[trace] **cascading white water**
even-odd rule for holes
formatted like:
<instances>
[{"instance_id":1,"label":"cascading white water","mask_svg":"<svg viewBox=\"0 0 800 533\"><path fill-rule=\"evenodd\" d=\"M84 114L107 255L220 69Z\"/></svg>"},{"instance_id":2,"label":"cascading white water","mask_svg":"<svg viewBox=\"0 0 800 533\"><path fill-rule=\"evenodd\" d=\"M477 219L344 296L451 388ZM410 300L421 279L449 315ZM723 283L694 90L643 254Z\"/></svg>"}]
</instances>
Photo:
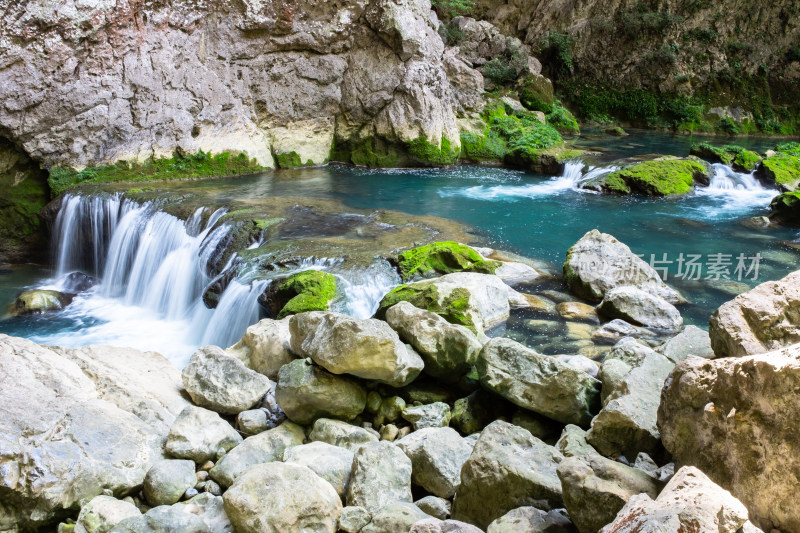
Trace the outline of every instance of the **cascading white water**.
<instances>
[{"instance_id":1,"label":"cascading white water","mask_svg":"<svg viewBox=\"0 0 800 533\"><path fill-rule=\"evenodd\" d=\"M387 261L380 261L367 270L351 270L344 272L332 272L337 276L339 285L345 296L344 300L337 305L334 309L357 318L369 318L375 314L384 295L401 283L400 277Z\"/></svg>"},{"instance_id":2,"label":"cascading white water","mask_svg":"<svg viewBox=\"0 0 800 533\"><path fill-rule=\"evenodd\" d=\"M772 199L777 194L777 190L764 187L752 173L739 173L726 165L718 163L712 165L714 173L707 187L698 187L694 190L696 195L714 200L713 206L704 207L704 217L732 216L744 209L755 207L767 207Z\"/></svg>"}]
</instances>

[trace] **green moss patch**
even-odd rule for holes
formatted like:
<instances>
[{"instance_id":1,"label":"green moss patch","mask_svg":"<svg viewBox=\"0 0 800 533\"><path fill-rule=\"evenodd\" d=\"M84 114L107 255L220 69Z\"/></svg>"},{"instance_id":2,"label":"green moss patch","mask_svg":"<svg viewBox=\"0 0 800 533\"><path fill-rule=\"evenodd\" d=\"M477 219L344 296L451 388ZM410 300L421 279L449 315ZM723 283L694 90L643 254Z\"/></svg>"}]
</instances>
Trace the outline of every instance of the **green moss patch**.
<instances>
[{"instance_id":1,"label":"green moss patch","mask_svg":"<svg viewBox=\"0 0 800 533\"><path fill-rule=\"evenodd\" d=\"M451 323L462 325L477 333L475 325L469 312L469 304L470 294L468 290L464 288L455 289L442 299L440 296L437 287L432 283L423 282L409 285L402 285L389 293L381 300L376 317L383 319L388 309L401 301L406 301L419 308L438 314Z\"/></svg>"},{"instance_id":2,"label":"green moss patch","mask_svg":"<svg viewBox=\"0 0 800 533\"><path fill-rule=\"evenodd\" d=\"M800 185L800 157L787 154L787 153L780 152L775 155L764 160L759 169L759 173L763 179L769 182L773 182L781 187L785 190L792 191L796 190Z\"/></svg>"},{"instance_id":3,"label":"green moss patch","mask_svg":"<svg viewBox=\"0 0 800 533\"><path fill-rule=\"evenodd\" d=\"M434 275L443 275L456 272L475 272L492 274L499 267L500 263L484 259L474 250L468 246L451 241L432 243L406 251L398 255L397 260L398 271L403 280L409 280L416 276L427 277Z\"/></svg>"},{"instance_id":4,"label":"green moss patch","mask_svg":"<svg viewBox=\"0 0 800 533\"><path fill-rule=\"evenodd\" d=\"M734 167L737 171L748 172L754 171L762 159L758 153L747 150L740 146L734 145L714 146L708 143L700 143L691 147L690 154L697 156L709 161L721 163Z\"/></svg>"},{"instance_id":5,"label":"green moss patch","mask_svg":"<svg viewBox=\"0 0 800 533\"><path fill-rule=\"evenodd\" d=\"M355 165L373 168L388 168L397 167L400 160L400 152L394 147L374 138L370 138L365 140L357 142L334 143L331 152L331 160L340 162L351 163Z\"/></svg>"},{"instance_id":6,"label":"green moss patch","mask_svg":"<svg viewBox=\"0 0 800 533\"><path fill-rule=\"evenodd\" d=\"M800 191L790 191L779 195L773 199L770 205L770 217L781 222L790 223L794 225L800 224Z\"/></svg>"},{"instance_id":7,"label":"green moss patch","mask_svg":"<svg viewBox=\"0 0 800 533\"><path fill-rule=\"evenodd\" d=\"M254 159L250 159L245 152L235 154L227 152L215 155L199 150L196 154L185 156L176 153L172 158L152 159L141 164L122 161L115 164L87 168L81 171L68 167L51 167L48 180L53 197L73 187L85 183L152 181L163 181L179 179L226 176L251 173L264 170Z\"/></svg>"},{"instance_id":8,"label":"green moss patch","mask_svg":"<svg viewBox=\"0 0 800 533\"><path fill-rule=\"evenodd\" d=\"M707 176L705 167L700 163L687 159L661 159L639 163L628 168L613 172L606 177L603 188L609 192L620 194L643 194L651 196L667 196L687 194L692 191L695 180L701 181Z\"/></svg>"},{"instance_id":9,"label":"green moss patch","mask_svg":"<svg viewBox=\"0 0 800 533\"><path fill-rule=\"evenodd\" d=\"M717 147L707 143L694 144L690 150L690 154L712 162L718 162L728 165L732 164L735 154L721 147Z\"/></svg>"},{"instance_id":10,"label":"green moss patch","mask_svg":"<svg viewBox=\"0 0 800 533\"><path fill-rule=\"evenodd\" d=\"M316 270L309 270L291 275L281 283L275 294L275 299L280 310L277 318L281 319L294 314L311 311L324 311L329 309L331 301L337 296L336 278L332 274Z\"/></svg>"},{"instance_id":11,"label":"green moss patch","mask_svg":"<svg viewBox=\"0 0 800 533\"><path fill-rule=\"evenodd\" d=\"M295 150L287 153L275 153L274 155L277 165L281 168L295 168L307 166L313 166L314 162L310 159L303 163L300 155Z\"/></svg>"},{"instance_id":12,"label":"green moss patch","mask_svg":"<svg viewBox=\"0 0 800 533\"><path fill-rule=\"evenodd\" d=\"M452 147L450 142L446 137L442 137L441 141L439 146L434 145L425 138L421 137L408 143L407 147L408 153L415 162L427 166L444 166L454 164L458 159L461 150Z\"/></svg>"}]
</instances>

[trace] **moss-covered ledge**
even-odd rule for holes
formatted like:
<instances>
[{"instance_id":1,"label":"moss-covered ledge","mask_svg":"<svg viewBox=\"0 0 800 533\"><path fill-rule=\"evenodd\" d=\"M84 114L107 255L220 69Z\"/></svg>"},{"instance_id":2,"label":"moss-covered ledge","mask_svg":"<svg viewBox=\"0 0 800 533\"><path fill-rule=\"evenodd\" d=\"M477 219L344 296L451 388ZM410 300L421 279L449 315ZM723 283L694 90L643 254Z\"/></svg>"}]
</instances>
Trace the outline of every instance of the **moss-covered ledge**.
<instances>
[{"instance_id":1,"label":"moss-covered ledge","mask_svg":"<svg viewBox=\"0 0 800 533\"><path fill-rule=\"evenodd\" d=\"M721 163L731 166L736 170L740 172L751 172L756 169L762 160L762 157L757 153L736 145L725 145L720 147L714 146L708 143L701 143L691 146L690 154L714 163Z\"/></svg>"},{"instance_id":2,"label":"moss-covered ledge","mask_svg":"<svg viewBox=\"0 0 800 533\"><path fill-rule=\"evenodd\" d=\"M284 280L279 286L274 295L275 307L280 309L277 315L277 319L304 312L329 310L331 302L338 296L336 280L335 276L329 273L317 270L309 270L293 274Z\"/></svg>"},{"instance_id":3,"label":"moss-covered ledge","mask_svg":"<svg viewBox=\"0 0 800 533\"><path fill-rule=\"evenodd\" d=\"M776 185L781 189L785 191L794 191L800 188L800 143L794 142L790 142L778 145L762 162L757 172L758 177L764 182L771 185Z\"/></svg>"},{"instance_id":4,"label":"moss-covered ledge","mask_svg":"<svg viewBox=\"0 0 800 533\"><path fill-rule=\"evenodd\" d=\"M48 182L53 197L57 196L69 189L78 185L88 183L163 181L183 179L232 176L253 173L265 169L243 152L238 153L226 152L214 155L207 152L199 151L192 155L174 154L172 158L161 158L151 159L141 163L133 163L121 161L114 164L88 167L80 171L66 166L55 166L50 168Z\"/></svg>"},{"instance_id":5,"label":"moss-covered ledge","mask_svg":"<svg viewBox=\"0 0 800 533\"><path fill-rule=\"evenodd\" d=\"M457 272L473 272L489 274L493 274L500 265L498 261L486 260L471 247L452 241L442 241L428 244L411 249L401 253L392 261L397 267L398 273L404 281L419 277L439 276Z\"/></svg>"},{"instance_id":6,"label":"moss-covered ledge","mask_svg":"<svg viewBox=\"0 0 800 533\"><path fill-rule=\"evenodd\" d=\"M598 187L604 192L614 194L641 194L651 196L672 196L689 194L693 189L695 182L707 184L710 178L708 170L701 162L691 159L683 159L672 157L665 157L635 164L631 166L611 173L605 177Z\"/></svg>"}]
</instances>

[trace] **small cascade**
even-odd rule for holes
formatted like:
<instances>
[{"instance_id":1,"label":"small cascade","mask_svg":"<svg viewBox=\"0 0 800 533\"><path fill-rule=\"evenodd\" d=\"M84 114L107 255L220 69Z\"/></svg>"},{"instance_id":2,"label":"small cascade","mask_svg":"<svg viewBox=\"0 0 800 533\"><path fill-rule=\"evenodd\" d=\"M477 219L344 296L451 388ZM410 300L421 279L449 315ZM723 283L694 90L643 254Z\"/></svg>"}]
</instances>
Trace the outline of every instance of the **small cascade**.
<instances>
[{"instance_id":1,"label":"small cascade","mask_svg":"<svg viewBox=\"0 0 800 533\"><path fill-rule=\"evenodd\" d=\"M719 163L711 165L714 171L708 187L699 187L695 188L695 194L700 197L706 198L713 203L700 209L704 218L722 217L727 218L736 216L743 210L755 208L764 208L768 206L773 197L777 194L777 190L764 187L754 175L754 173L739 173L727 165Z\"/></svg>"},{"instance_id":2,"label":"small cascade","mask_svg":"<svg viewBox=\"0 0 800 533\"><path fill-rule=\"evenodd\" d=\"M248 327L259 320L259 313L258 298L266 289L270 282L269 280L257 280L249 284L244 283L233 279L222 295L216 309L212 310L207 309L201 302L197 303L197 308L192 321L192 328L202 340L199 344L204 345L214 344L224 347L232 345L242 337Z\"/></svg>"},{"instance_id":3,"label":"small cascade","mask_svg":"<svg viewBox=\"0 0 800 533\"><path fill-rule=\"evenodd\" d=\"M333 309L358 318L368 318L374 315L383 296L401 283L400 277L387 261L381 261L367 270L352 270L337 272L332 272L337 276L340 287L346 298Z\"/></svg>"},{"instance_id":4,"label":"small cascade","mask_svg":"<svg viewBox=\"0 0 800 533\"><path fill-rule=\"evenodd\" d=\"M714 174L707 189L710 191L752 191L758 193L771 190L764 187L754 175L754 172L748 173L741 173L737 172L727 165L718 163L712 165L714 170Z\"/></svg>"}]
</instances>

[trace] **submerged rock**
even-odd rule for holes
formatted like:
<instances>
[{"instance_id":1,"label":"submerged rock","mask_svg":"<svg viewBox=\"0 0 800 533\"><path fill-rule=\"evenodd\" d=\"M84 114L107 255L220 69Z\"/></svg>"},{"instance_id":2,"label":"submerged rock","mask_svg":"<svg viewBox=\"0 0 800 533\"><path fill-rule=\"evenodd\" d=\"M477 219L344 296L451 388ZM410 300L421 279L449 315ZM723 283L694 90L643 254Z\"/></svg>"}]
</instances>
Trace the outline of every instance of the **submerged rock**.
<instances>
[{"instance_id":1,"label":"submerged rock","mask_svg":"<svg viewBox=\"0 0 800 533\"><path fill-rule=\"evenodd\" d=\"M643 493L630 498L612 523L602 529L600 533L658 533L664 531L691 531L699 533L735 533L748 521L748 514L744 506L729 493L716 485L698 469L693 467L685 467L678 471L655 500Z\"/></svg>"},{"instance_id":2,"label":"submerged rock","mask_svg":"<svg viewBox=\"0 0 800 533\"><path fill-rule=\"evenodd\" d=\"M665 384L658 414L658 425L664 445L674 457L678 466L691 464L703 470L710 478L742 501L749 508L751 520L766 531L775 528L782 531L800 531L800 511L794 495L800 491L800 482L797 477L800 436L800 429L796 421L798 397L797 391L800 386L800 344L780 350L758 355L710 360L690 357L679 363Z\"/></svg>"},{"instance_id":3,"label":"submerged rock","mask_svg":"<svg viewBox=\"0 0 800 533\"><path fill-rule=\"evenodd\" d=\"M517 405L564 423L573 423L579 425L588 425L599 406L600 392L600 382L588 374L550 356L541 355L513 340L502 338L495 338L488 342L479 355L476 367L482 385Z\"/></svg>"},{"instance_id":4,"label":"submerged rock","mask_svg":"<svg viewBox=\"0 0 800 533\"><path fill-rule=\"evenodd\" d=\"M267 377L247 368L241 361L226 354L222 349L215 346L207 346L196 351L182 373L183 384L193 401L198 405L223 414L235 414L249 409L258 403L271 388L271 382Z\"/></svg>"},{"instance_id":5,"label":"submerged rock","mask_svg":"<svg viewBox=\"0 0 800 533\"><path fill-rule=\"evenodd\" d=\"M800 342L800 271L792 273L780 280L766 282L722 305L711 316L709 327L712 348L718 357L753 355L763 353Z\"/></svg>"},{"instance_id":6,"label":"submerged rock","mask_svg":"<svg viewBox=\"0 0 800 533\"><path fill-rule=\"evenodd\" d=\"M676 291L665 284L653 268L631 251L629 247L610 235L601 233L596 229L588 232L574 245L568 250L563 269L567 284L571 292L590 301L601 301L609 290L619 287L632 286L663 299L672 304L680 303L684 300Z\"/></svg>"},{"instance_id":7,"label":"submerged rock","mask_svg":"<svg viewBox=\"0 0 800 533\"><path fill-rule=\"evenodd\" d=\"M307 467L288 463L273 462L249 467L223 495L225 510L238 533L284 533L312 531L316 533L335 533L342 506L339 496L330 484L318 476Z\"/></svg>"},{"instance_id":8,"label":"submerged rock","mask_svg":"<svg viewBox=\"0 0 800 533\"><path fill-rule=\"evenodd\" d=\"M404 282L417 277L424 278L449 274L456 272L474 272L488 274L493 274L500 264L499 262L485 259L472 248L468 246L451 241L436 242L408 250L399 254L396 260L398 272Z\"/></svg>"},{"instance_id":9,"label":"submerged rock","mask_svg":"<svg viewBox=\"0 0 800 533\"><path fill-rule=\"evenodd\" d=\"M139 490L150 467L162 458L164 441L175 417L188 403L180 394L179 372L161 355L151 352L144 353L129 349L86 347L77 349L47 348L26 340L0 335L0 448L2 455L0 477L0 529L35 529L44 526L67 509L73 509L106 491L120 498Z\"/></svg>"},{"instance_id":10,"label":"submerged rock","mask_svg":"<svg viewBox=\"0 0 800 533\"><path fill-rule=\"evenodd\" d=\"M394 387L401 387L408 384L417 377L424 366L422 359L410 348L401 342L396 332L385 322L373 319L358 319L336 313L310 312L293 316L290 321L291 343L293 350L297 353L309 358L333 374L349 374L366 379L380 381Z\"/></svg>"},{"instance_id":11,"label":"submerged rock","mask_svg":"<svg viewBox=\"0 0 800 533\"><path fill-rule=\"evenodd\" d=\"M555 471L563 457L556 449L535 438L527 431L503 421L495 421L484 429L480 435L469 458L461 469L461 482L456 491L452 515L454 519L463 521L485 528L493 521L513 509L522 506L533 506L546 510L563 507L561 484Z\"/></svg>"},{"instance_id":12,"label":"submerged rock","mask_svg":"<svg viewBox=\"0 0 800 533\"><path fill-rule=\"evenodd\" d=\"M351 420L364 411L366 403L366 390L354 380L332 374L306 360L296 360L280 369L276 391L276 401L288 418L299 424L309 424L318 418L340 418L346 420Z\"/></svg>"}]
</instances>

